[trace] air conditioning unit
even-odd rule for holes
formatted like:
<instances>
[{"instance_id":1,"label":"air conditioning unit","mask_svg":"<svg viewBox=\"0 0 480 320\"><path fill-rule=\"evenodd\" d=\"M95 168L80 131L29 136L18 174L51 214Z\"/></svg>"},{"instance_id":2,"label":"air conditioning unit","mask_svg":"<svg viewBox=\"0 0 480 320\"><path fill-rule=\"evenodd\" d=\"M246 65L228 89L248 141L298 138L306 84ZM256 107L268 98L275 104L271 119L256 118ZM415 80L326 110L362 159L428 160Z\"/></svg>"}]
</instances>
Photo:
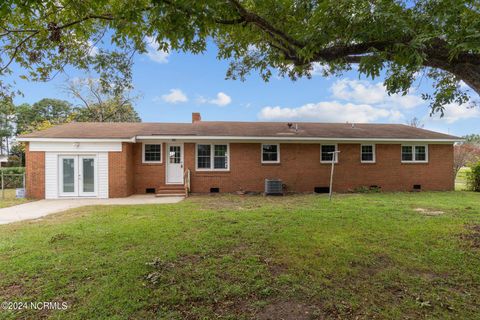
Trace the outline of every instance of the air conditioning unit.
<instances>
[{"instance_id":1,"label":"air conditioning unit","mask_svg":"<svg viewBox=\"0 0 480 320\"><path fill-rule=\"evenodd\" d=\"M276 179L265 179L265 194L268 195L283 195L283 185L282 180Z\"/></svg>"}]
</instances>

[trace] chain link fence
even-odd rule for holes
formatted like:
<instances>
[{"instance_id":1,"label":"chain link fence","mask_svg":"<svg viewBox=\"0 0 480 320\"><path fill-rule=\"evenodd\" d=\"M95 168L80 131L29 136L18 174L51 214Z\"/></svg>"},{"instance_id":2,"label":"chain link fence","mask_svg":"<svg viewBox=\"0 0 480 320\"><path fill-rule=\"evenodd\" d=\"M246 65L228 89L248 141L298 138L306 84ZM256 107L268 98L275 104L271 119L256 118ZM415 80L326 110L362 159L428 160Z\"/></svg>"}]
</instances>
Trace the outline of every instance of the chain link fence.
<instances>
[{"instance_id":1,"label":"chain link fence","mask_svg":"<svg viewBox=\"0 0 480 320\"><path fill-rule=\"evenodd\" d=\"M1 192L1 196L3 200L5 197L5 190L8 189L23 189L19 192L17 192L17 197L24 197L25 183L25 173L4 173L2 170L0 173Z\"/></svg>"}]
</instances>

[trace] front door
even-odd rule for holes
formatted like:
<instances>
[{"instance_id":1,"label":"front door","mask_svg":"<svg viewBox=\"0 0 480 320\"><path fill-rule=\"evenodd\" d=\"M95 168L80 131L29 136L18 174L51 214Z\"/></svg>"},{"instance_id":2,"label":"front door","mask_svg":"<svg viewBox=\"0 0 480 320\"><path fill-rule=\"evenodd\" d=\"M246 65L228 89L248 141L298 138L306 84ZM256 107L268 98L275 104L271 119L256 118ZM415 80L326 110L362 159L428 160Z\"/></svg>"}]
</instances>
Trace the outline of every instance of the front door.
<instances>
[{"instance_id":1,"label":"front door","mask_svg":"<svg viewBox=\"0 0 480 320\"><path fill-rule=\"evenodd\" d=\"M96 178L97 174L97 170L96 157L89 155L77 155L73 156L59 156L59 196L76 197L95 197L97 194Z\"/></svg>"},{"instance_id":2,"label":"front door","mask_svg":"<svg viewBox=\"0 0 480 320\"><path fill-rule=\"evenodd\" d=\"M183 184L183 144L169 144L167 147L167 154L168 156L167 161L166 184Z\"/></svg>"}]
</instances>

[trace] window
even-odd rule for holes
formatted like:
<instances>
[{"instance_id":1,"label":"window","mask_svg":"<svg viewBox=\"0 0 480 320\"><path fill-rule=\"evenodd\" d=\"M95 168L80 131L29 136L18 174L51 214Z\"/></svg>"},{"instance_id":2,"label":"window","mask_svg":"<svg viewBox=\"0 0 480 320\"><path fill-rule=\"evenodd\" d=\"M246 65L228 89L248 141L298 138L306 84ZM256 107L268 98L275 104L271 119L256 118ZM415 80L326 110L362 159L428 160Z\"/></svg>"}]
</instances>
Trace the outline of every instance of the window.
<instances>
[{"instance_id":1,"label":"window","mask_svg":"<svg viewBox=\"0 0 480 320\"><path fill-rule=\"evenodd\" d=\"M279 163L280 161L280 154L279 156L280 149L279 144L263 144L261 145L262 149L262 157L261 162L264 163Z\"/></svg>"},{"instance_id":2,"label":"window","mask_svg":"<svg viewBox=\"0 0 480 320\"><path fill-rule=\"evenodd\" d=\"M426 145L402 145L401 150L401 161L404 162L428 162L428 149Z\"/></svg>"},{"instance_id":3,"label":"window","mask_svg":"<svg viewBox=\"0 0 480 320\"><path fill-rule=\"evenodd\" d=\"M197 170L205 170L203 171L212 170L229 170L229 164L228 154L229 144L197 144L196 150L197 154Z\"/></svg>"},{"instance_id":4,"label":"window","mask_svg":"<svg viewBox=\"0 0 480 320\"><path fill-rule=\"evenodd\" d=\"M181 163L181 147L179 146L169 146L169 163L173 164L177 164Z\"/></svg>"},{"instance_id":5,"label":"window","mask_svg":"<svg viewBox=\"0 0 480 320\"><path fill-rule=\"evenodd\" d=\"M146 163L161 163L162 161L162 144L145 144L147 143L143 144L143 162Z\"/></svg>"},{"instance_id":6,"label":"window","mask_svg":"<svg viewBox=\"0 0 480 320\"><path fill-rule=\"evenodd\" d=\"M227 145L214 145L214 169L227 169L227 149L228 149Z\"/></svg>"},{"instance_id":7,"label":"window","mask_svg":"<svg viewBox=\"0 0 480 320\"><path fill-rule=\"evenodd\" d=\"M201 144L197 145L197 168L202 169L210 169L211 167L211 146L209 145L199 145Z\"/></svg>"},{"instance_id":8,"label":"window","mask_svg":"<svg viewBox=\"0 0 480 320\"><path fill-rule=\"evenodd\" d=\"M338 162L338 153L332 153L336 151L337 151L337 145L335 144L331 145L321 145L321 162L331 163L333 158L334 160L335 163Z\"/></svg>"},{"instance_id":9,"label":"window","mask_svg":"<svg viewBox=\"0 0 480 320\"><path fill-rule=\"evenodd\" d=\"M375 145L361 145L361 162L366 163L374 163L375 161Z\"/></svg>"}]
</instances>

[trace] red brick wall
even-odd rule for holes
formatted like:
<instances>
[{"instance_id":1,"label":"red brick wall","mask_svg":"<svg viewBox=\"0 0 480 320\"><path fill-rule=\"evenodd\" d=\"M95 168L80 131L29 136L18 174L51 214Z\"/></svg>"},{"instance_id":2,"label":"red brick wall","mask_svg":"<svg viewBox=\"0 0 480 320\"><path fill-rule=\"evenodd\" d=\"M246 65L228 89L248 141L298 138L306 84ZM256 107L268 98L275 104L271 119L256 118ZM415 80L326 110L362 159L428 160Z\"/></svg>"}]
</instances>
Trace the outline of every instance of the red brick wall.
<instances>
[{"instance_id":1,"label":"red brick wall","mask_svg":"<svg viewBox=\"0 0 480 320\"><path fill-rule=\"evenodd\" d=\"M133 145L130 143L122 143L122 152L109 152L109 197L111 198L126 197L134 193L133 157Z\"/></svg>"},{"instance_id":2,"label":"red brick wall","mask_svg":"<svg viewBox=\"0 0 480 320\"><path fill-rule=\"evenodd\" d=\"M166 143L162 143L162 163L142 163L142 143L135 143L133 146L133 163L134 167L132 171L134 174L134 189L135 193L140 194L145 193L147 188L153 188L157 189L161 186L165 186L165 172L166 150Z\"/></svg>"},{"instance_id":3,"label":"red brick wall","mask_svg":"<svg viewBox=\"0 0 480 320\"><path fill-rule=\"evenodd\" d=\"M191 182L192 192L209 192L211 187L219 187L221 192L233 192L238 190L253 191L264 191L264 178L278 178L282 179L290 191L303 192L313 192L314 186L328 186L331 166L327 164L320 163L320 144L280 144L281 164L261 164L260 143L230 143L230 149L231 159L229 172L195 172L195 143L185 143L185 165L192 170L192 177ZM406 164L400 162L401 150L401 144L376 144L376 164L364 164L360 162L360 144L339 144L339 162L335 165L334 190L344 192L363 186L379 185L385 191L411 191L414 184L420 184L423 190L454 190L454 181L452 172L453 164L453 145L429 145L429 163L423 164Z\"/></svg>"},{"instance_id":4,"label":"red brick wall","mask_svg":"<svg viewBox=\"0 0 480 320\"><path fill-rule=\"evenodd\" d=\"M29 143L26 143L25 152L26 174L26 195L28 198L39 199L45 199L45 152L29 152Z\"/></svg>"}]
</instances>

